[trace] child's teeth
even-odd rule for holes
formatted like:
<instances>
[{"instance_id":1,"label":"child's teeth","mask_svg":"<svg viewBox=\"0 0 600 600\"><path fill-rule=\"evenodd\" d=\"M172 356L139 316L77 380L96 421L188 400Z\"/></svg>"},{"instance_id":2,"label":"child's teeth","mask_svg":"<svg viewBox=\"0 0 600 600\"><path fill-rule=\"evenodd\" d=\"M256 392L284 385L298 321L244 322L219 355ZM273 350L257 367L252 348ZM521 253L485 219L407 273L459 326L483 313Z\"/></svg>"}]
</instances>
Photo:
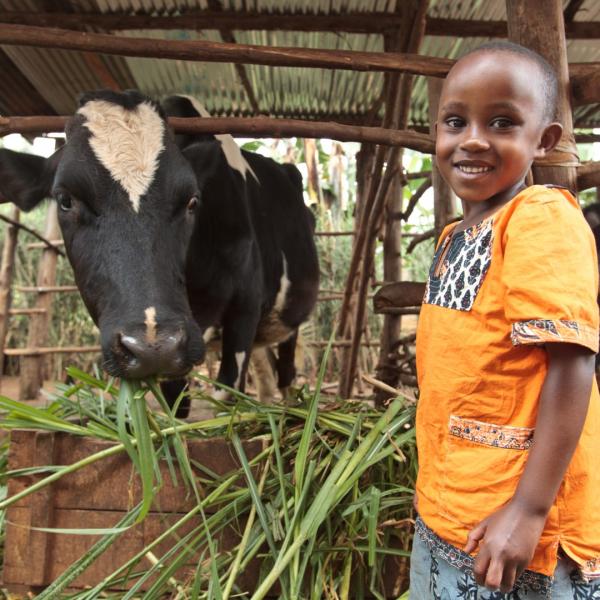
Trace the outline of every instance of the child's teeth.
<instances>
[{"instance_id":1,"label":"child's teeth","mask_svg":"<svg viewBox=\"0 0 600 600\"><path fill-rule=\"evenodd\" d=\"M459 169L464 172L467 173L479 173L486 172L492 169L490 168L492 167L477 167L471 166L459 165Z\"/></svg>"}]
</instances>

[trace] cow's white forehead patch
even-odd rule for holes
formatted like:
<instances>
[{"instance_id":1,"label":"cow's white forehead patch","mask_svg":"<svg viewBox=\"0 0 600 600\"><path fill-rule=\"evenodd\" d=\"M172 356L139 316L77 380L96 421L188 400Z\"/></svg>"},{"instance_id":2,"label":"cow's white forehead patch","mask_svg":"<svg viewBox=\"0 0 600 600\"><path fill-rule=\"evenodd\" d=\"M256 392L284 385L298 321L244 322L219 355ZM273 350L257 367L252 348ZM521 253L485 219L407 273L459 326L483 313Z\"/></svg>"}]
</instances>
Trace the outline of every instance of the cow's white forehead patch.
<instances>
[{"instance_id":1,"label":"cow's white forehead patch","mask_svg":"<svg viewBox=\"0 0 600 600\"><path fill-rule=\"evenodd\" d=\"M94 100L87 103L77 111L87 120L84 124L91 132L90 145L97 158L119 184L126 190L135 212L139 211L140 197L146 193L154 179L158 164L158 157L164 146L164 122L150 103L144 102L137 105L132 111L117 104L100 100Z\"/></svg>"},{"instance_id":2,"label":"cow's white forehead patch","mask_svg":"<svg viewBox=\"0 0 600 600\"><path fill-rule=\"evenodd\" d=\"M258 178L244 157L241 150L233 138L230 134L219 134L214 136L221 144L222 149L226 159L230 167L240 172L245 180L246 174L249 171L258 183ZM204 106L194 97L187 95L182 95L181 97L187 98L190 102L195 110L204 118L210 118L211 116Z\"/></svg>"}]
</instances>

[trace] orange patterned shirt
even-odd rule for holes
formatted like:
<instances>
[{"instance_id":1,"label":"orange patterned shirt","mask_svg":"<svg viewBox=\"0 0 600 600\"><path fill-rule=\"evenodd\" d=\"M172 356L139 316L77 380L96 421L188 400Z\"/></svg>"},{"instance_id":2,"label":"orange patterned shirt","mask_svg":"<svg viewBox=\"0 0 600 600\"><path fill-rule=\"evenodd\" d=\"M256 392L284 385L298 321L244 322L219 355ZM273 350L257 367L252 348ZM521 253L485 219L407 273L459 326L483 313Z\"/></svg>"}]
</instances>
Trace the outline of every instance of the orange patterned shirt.
<instances>
[{"instance_id":1,"label":"orange patterned shirt","mask_svg":"<svg viewBox=\"0 0 600 600\"><path fill-rule=\"evenodd\" d=\"M456 550L465 547L469 530L512 498L534 439L538 402L547 369L546 342L569 342L598 352L598 266L593 236L574 197L565 190L535 185L522 191L493 215L463 232L452 235L453 224L444 230L428 280L417 332L417 365L420 393L417 415L417 439L420 467L417 484L420 515L428 529ZM554 573L559 547L578 564L583 577L600 577L600 397L594 380L587 418L577 447L528 570L550 577Z\"/></svg>"}]
</instances>

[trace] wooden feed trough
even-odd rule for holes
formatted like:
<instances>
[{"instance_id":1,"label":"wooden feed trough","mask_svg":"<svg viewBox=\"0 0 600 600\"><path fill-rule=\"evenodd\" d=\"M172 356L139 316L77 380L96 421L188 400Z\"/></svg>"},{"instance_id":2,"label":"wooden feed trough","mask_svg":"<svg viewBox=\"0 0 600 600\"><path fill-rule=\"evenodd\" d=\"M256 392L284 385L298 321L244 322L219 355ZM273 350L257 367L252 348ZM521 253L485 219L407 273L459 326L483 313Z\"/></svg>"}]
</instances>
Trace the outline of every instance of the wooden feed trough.
<instances>
[{"instance_id":1,"label":"wooden feed trough","mask_svg":"<svg viewBox=\"0 0 600 600\"><path fill-rule=\"evenodd\" d=\"M48 533L31 528L113 528L141 498L141 486L128 455L121 453L98 461L60 479L52 485L24 498L8 508L4 563L2 582L5 589L19 597L38 593L50 584L99 540L99 536ZM180 477L179 486L174 486L166 464L161 465L163 485L149 514L143 522L127 531L75 580L69 589L74 591L92 587L148 545L170 526L196 506L193 494L187 496ZM12 470L38 466L71 464L112 446L109 442L62 433L53 433L30 430L16 430L12 432L8 469ZM241 468L234 449L224 438L188 441L189 460L199 462L219 477ZM389 555L385 560L384 571L386 598L397 598L399 577L404 575L399 559ZM227 526L217 541L220 552L233 550L239 542L245 523L244 517L234 526ZM183 535L202 524L201 516L196 516L152 551L156 557L162 557ZM236 580L242 590L251 592L256 589L261 571L259 562L256 558ZM12 478L9 482L8 496L16 494L43 478L45 473ZM249 461L264 449L261 440L243 441L244 450ZM193 577L197 563L193 562L177 573L177 580L183 583ZM142 589L147 589L154 582L150 579ZM209 515L216 508L208 507L205 512ZM134 584L134 580L116 591Z\"/></svg>"},{"instance_id":2,"label":"wooden feed trough","mask_svg":"<svg viewBox=\"0 0 600 600\"><path fill-rule=\"evenodd\" d=\"M45 533L30 528L113 528L141 498L141 484L126 453L104 459L64 477L48 487L17 502L8 509L3 578L3 585L14 594L36 593L53 582L64 570L78 559L100 538L95 536ZM186 495L181 481L175 487L165 463L162 467L163 486L150 513L144 521L126 532L73 582L72 588L82 589L96 584L141 550L196 505L193 495ZM109 447L111 443L94 439L29 430L15 430L12 434L9 458L9 470L45 465L59 465L70 464ZM224 439L192 440L188 445L190 459L199 462L219 476L240 468L234 449ZM202 523L199 515L184 526L178 535L167 539L153 551L160 558L180 537ZM12 478L9 482L9 496L18 493L45 476L41 474ZM219 542L222 550L231 550L239 541L239 529L226 528ZM247 589L254 589L259 570L251 566L239 580L239 584ZM242 444L249 461L263 450L261 441L249 441ZM194 573L195 564L178 572L179 581L183 581Z\"/></svg>"}]
</instances>

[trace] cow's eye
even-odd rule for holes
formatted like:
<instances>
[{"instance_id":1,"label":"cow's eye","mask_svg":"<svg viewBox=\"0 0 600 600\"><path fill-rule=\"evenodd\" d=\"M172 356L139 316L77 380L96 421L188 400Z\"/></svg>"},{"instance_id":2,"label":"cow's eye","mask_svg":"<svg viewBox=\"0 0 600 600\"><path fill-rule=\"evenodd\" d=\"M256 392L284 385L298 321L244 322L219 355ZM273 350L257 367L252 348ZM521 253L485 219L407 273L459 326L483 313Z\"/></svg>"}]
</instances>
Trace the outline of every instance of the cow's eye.
<instances>
[{"instance_id":1,"label":"cow's eye","mask_svg":"<svg viewBox=\"0 0 600 600\"><path fill-rule=\"evenodd\" d=\"M187 206L187 210L190 212L194 212L197 207L199 203L199 197L195 195L190 198L190 199Z\"/></svg>"},{"instance_id":2,"label":"cow's eye","mask_svg":"<svg viewBox=\"0 0 600 600\"><path fill-rule=\"evenodd\" d=\"M72 209L73 203L71 195L65 192L60 192L56 195L56 199L61 210L66 212Z\"/></svg>"}]
</instances>

